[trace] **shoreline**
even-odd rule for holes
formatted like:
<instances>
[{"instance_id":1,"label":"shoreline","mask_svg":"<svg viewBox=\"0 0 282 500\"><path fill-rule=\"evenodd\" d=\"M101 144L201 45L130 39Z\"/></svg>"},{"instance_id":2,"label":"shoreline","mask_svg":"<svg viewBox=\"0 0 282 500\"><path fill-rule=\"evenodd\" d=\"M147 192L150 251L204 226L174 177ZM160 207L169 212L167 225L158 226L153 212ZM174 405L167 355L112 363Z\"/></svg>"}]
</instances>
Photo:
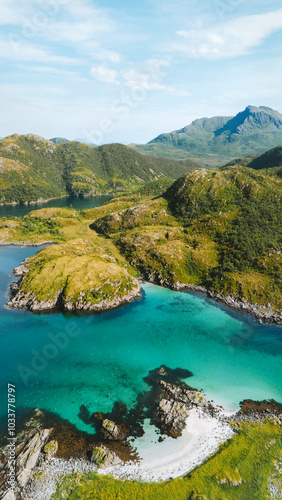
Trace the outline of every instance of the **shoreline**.
<instances>
[{"instance_id":1,"label":"shoreline","mask_svg":"<svg viewBox=\"0 0 282 500\"><path fill-rule=\"evenodd\" d=\"M153 281L149 281L144 278L139 278L138 281L140 286L144 283L151 284L167 288L173 291L191 292L195 292L203 294L214 301L236 311L243 313L248 314L255 319L261 324L264 323L268 323L280 325L282 324L282 316L274 312L272 308L268 308L265 306L260 306L241 301L230 296L225 297L204 287L190 284L178 283L172 286L164 282L161 284ZM14 242L13 243L7 242L0 242L0 247L16 246L24 248L29 247L39 247L49 245L55 245L59 243L51 241L44 241L36 243ZM121 302L117 307L121 307L126 304L135 300L135 297L129 301ZM87 312L95 312L95 310L91 310ZM103 312L100 308L97 312ZM21 308L14 307L14 309L19 309ZM140 298L136 295L136 299ZM109 308L104 309L109 311ZM72 310L76 313L75 309ZM42 310L44 313L44 308Z\"/></svg>"},{"instance_id":2,"label":"shoreline","mask_svg":"<svg viewBox=\"0 0 282 500\"><path fill-rule=\"evenodd\" d=\"M151 443L152 434L146 430L145 438L137 438L133 446L139 441L143 440L143 445L140 444L138 449L140 460L110 466L100 469L94 464L82 458L72 458L66 460L55 457L48 461L41 460L33 470L33 477L24 488L21 498L25 500L47 500L56 492L56 483L69 474L94 472L100 475L112 475L115 479L135 481L158 482L184 476L202 464L217 451L220 445L234 436L235 432L228 423L221 421L219 417L212 417L199 409L199 407L191 410L186 422L186 426L181 437L175 439L167 437L161 442ZM39 477L36 479L37 473Z\"/></svg>"},{"instance_id":3,"label":"shoreline","mask_svg":"<svg viewBox=\"0 0 282 500\"><path fill-rule=\"evenodd\" d=\"M233 436L235 432L228 423L221 421L220 417L212 417L197 407L191 410L186 422L186 426L181 436L175 439L166 436L162 442L151 443L152 436L150 430L141 438L137 438L133 444L136 448L141 460L138 462L131 462L126 464L110 466L98 471L99 474L104 475L112 474L116 479L133 480L139 480L149 482L157 482L185 475L207 460L212 454L216 452L221 444Z\"/></svg>"},{"instance_id":4,"label":"shoreline","mask_svg":"<svg viewBox=\"0 0 282 500\"><path fill-rule=\"evenodd\" d=\"M14 202L0 203L0 207L23 206L27 207L28 206L41 205L47 203L51 201L58 200L65 198L73 197L74 198L80 198L80 196L73 196L68 193L64 195L57 197L42 200L41 198L35 201L33 200L26 202ZM108 196L112 196L112 193L97 193L93 194L85 195L81 199L93 197Z\"/></svg>"},{"instance_id":5,"label":"shoreline","mask_svg":"<svg viewBox=\"0 0 282 500\"><path fill-rule=\"evenodd\" d=\"M57 200L61 199L66 198L70 195L67 194L62 196L46 199L45 200L41 199L41 198L35 201L32 200L27 202L12 202L0 203L0 207L21 206L33 206L38 204L39 205L46 203L50 201Z\"/></svg>"},{"instance_id":6,"label":"shoreline","mask_svg":"<svg viewBox=\"0 0 282 500\"><path fill-rule=\"evenodd\" d=\"M195 292L203 294L207 297L220 304L222 304L231 309L244 313L249 314L260 323L270 323L279 325L282 324L282 314L274 312L272 308L267 308L267 306L260 306L256 304L251 304L247 302L244 302L230 296L225 297L202 286L192 285L193 284L177 283L174 286L166 283L159 283L156 281L149 281L142 277L141 282L147 283L167 288L173 291L191 292ZM263 312L259 309L265 310Z\"/></svg>"},{"instance_id":7,"label":"shoreline","mask_svg":"<svg viewBox=\"0 0 282 500\"><path fill-rule=\"evenodd\" d=\"M57 428L55 423L45 418L41 410L35 408L20 432L16 443L18 468L16 494L10 500L21 498L25 500L49 500L55 492L58 483L67 475L91 473L96 473L102 476L109 476L124 481L138 481L150 483L158 483L185 476L214 457L220 450L220 446L234 438L242 422L260 424L265 420L271 419L276 425L281 425L282 411L282 404L266 400L262 401L244 400L240 405L240 409L236 412L221 408L211 410L209 402L203 403L198 399L196 404L189 398L188 405L189 411L185 419L181 434L176 439L166 432L163 432L153 424L149 416L143 422L144 433L132 439L133 434L129 434L123 441L125 446L131 445L131 457L122 456L114 444L119 445L119 437L107 440L102 444L98 441L85 442L81 448L82 442L65 455L65 441L77 439L79 432L71 433L66 437L66 428ZM156 381L156 383L170 387L171 402L180 402L192 396L190 390ZM9 492L7 478L7 466L5 466L0 479L4 496ZM9 444L2 448L3 455L8 456ZM104 450L106 459L100 458ZM173 418L178 419L178 415L174 413ZM163 393L158 397L164 397Z\"/></svg>"}]
</instances>

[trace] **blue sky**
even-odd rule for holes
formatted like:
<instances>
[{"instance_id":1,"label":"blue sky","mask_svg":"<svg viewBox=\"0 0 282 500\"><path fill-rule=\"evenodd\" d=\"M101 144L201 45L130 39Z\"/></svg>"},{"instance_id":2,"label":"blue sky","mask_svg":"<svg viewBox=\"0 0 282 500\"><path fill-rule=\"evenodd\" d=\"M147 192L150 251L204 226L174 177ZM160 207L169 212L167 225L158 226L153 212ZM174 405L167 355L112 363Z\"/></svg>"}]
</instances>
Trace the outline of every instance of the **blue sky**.
<instances>
[{"instance_id":1,"label":"blue sky","mask_svg":"<svg viewBox=\"0 0 282 500\"><path fill-rule=\"evenodd\" d=\"M70 138L84 138L93 143L121 142L125 144L133 142L147 142L158 134L183 127L194 119L206 116L224 115L231 116L245 108L248 104L269 106L282 112L282 10L280 1L268 0L173 0L149 0L145 1L111 0L98 1L86 0L1 0L0 21L1 100L0 137L15 133L34 133L47 137L60 136Z\"/></svg>"}]
</instances>

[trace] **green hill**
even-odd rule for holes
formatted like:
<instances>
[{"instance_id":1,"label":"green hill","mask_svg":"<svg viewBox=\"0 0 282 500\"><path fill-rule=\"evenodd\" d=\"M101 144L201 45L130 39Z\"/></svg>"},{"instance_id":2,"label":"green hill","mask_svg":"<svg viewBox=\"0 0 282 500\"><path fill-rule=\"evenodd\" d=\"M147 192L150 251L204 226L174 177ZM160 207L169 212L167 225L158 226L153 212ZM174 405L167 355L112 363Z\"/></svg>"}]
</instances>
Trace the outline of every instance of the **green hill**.
<instances>
[{"instance_id":1,"label":"green hill","mask_svg":"<svg viewBox=\"0 0 282 500\"><path fill-rule=\"evenodd\" d=\"M19 136L15 134L0 141L0 203L26 202L59 197L67 194L82 196L93 194L114 193L132 191L144 183L164 177L168 177L174 179L188 171L200 166L193 161L175 161L162 158L156 158L143 155L126 146L119 144L112 144L98 147L94 147L77 142L53 142L32 134Z\"/></svg>"},{"instance_id":2,"label":"green hill","mask_svg":"<svg viewBox=\"0 0 282 500\"><path fill-rule=\"evenodd\" d=\"M50 142L52 142L56 144L62 144L70 142L68 139L60 137L55 137L50 139Z\"/></svg>"},{"instance_id":3,"label":"green hill","mask_svg":"<svg viewBox=\"0 0 282 500\"><path fill-rule=\"evenodd\" d=\"M31 290L27 279L25 292L33 291L37 296L40 288L40 300L47 299L50 293L57 293L57 284L62 282L61 258L68 260L68 270L72 265L71 244L79 248L83 268L79 267L79 281L83 283L83 276L88 276L88 263L94 259L92 249L89 255L85 249L85 238L93 243L93 248L101 247L101 256L105 254L105 247L111 246L111 255L116 251L116 261L120 262L125 258L128 272L142 274L147 280L173 289L190 288L207 292L212 296L230 305L245 309L260 318L281 322L282 298L281 292L282 238L281 214L282 210L282 180L276 173L275 168L258 170L246 167L234 166L216 170L196 169L177 180L163 193L169 181L164 178L143 185L142 189L126 196L119 196L103 206L79 212L67 209L44 209L36 211L19 220L1 219L0 240L5 244L19 242L27 244L49 241L61 243L63 247L52 246L42 254L45 260L33 259L31 276L35 278ZM76 299L79 292L76 286L71 288L68 297ZM96 270L91 268L92 281L96 283ZM48 286L42 288L41 277L47 280ZM50 263L58 262L51 274Z\"/></svg>"},{"instance_id":4,"label":"green hill","mask_svg":"<svg viewBox=\"0 0 282 500\"><path fill-rule=\"evenodd\" d=\"M282 167L282 146L278 146L278 147L272 149L268 151L262 155L254 159L250 162L248 166L257 170L266 169L271 168Z\"/></svg>"},{"instance_id":5,"label":"green hill","mask_svg":"<svg viewBox=\"0 0 282 500\"><path fill-rule=\"evenodd\" d=\"M138 150L150 154L162 155L167 157L184 158L188 156L199 159L207 165L215 165L226 163L234 158L243 157L256 153L260 154L271 148L282 144L282 116L279 112L264 106L259 107L249 106L244 111L239 113L234 117L220 117L204 118L193 121L190 125L174 132L161 134L146 145L139 145L133 146Z\"/></svg>"},{"instance_id":6,"label":"green hill","mask_svg":"<svg viewBox=\"0 0 282 500\"><path fill-rule=\"evenodd\" d=\"M91 226L94 230L111 238L120 249L132 266L137 268L150 281L176 289L188 286L200 286L221 298L227 297L227 303L245 308L252 312L256 311L264 315L269 310L280 311L282 306L281 287L282 241L281 218L282 206L281 202L282 192L281 179L269 170L259 171L250 168L237 166L214 170L198 169L175 181L162 197L145 201L139 203L120 212L109 213L94 222ZM251 309L245 304L252 304L255 309Z\"/></svg>"}]
</instances>

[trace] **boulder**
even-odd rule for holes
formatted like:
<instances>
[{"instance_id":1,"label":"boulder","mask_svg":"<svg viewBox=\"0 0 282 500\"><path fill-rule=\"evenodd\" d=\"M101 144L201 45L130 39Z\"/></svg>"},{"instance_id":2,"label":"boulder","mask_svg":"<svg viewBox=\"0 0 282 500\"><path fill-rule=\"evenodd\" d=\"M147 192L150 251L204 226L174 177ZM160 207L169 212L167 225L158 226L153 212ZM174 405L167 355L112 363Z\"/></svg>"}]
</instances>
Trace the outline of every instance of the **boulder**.
<instances>
[{"instance_id":1,"label":"boulder","mask_svg":"<svg viewBox=\"0 0 282 500\"><path fill-rule=\"evenodd\" d=\"M117 465L122 463L122 462L116 454L112 451L108 449L103 445L94 448L92 452L91 458L91 462L96 464L98 468L105 468L113 465Z\"/></svg>"},{"instance_id":2,"label":"boulder","mask_svg":"<svg viewBox=\"0 0 282 500\"><path fill-rule=\"evenodd\" d=\"M102 430L104 437L110 440L124 440L126 436L126 430L123 425L119 425L112 421L108 419L104 419L102 422Z\"/></svg>"},{"instance_id":3,"label":"boulder","mask_svg":"<svg viewBox=\"0 0 282 500\"><path fill-rule=\"evenodd\" d=\"M51 441L50 441L45 445L43 450L46 456L46 459L49 460L55 455L58 449L58 442L54 440L53 440Z\"/></svg>"}]
</instances>

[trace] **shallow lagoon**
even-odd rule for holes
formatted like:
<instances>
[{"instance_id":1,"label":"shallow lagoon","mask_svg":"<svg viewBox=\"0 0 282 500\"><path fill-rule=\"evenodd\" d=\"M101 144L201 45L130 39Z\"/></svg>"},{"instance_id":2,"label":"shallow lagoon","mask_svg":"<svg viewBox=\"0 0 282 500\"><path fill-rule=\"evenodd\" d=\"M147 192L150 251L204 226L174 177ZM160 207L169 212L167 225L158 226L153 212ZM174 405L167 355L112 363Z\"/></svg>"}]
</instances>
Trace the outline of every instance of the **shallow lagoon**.
<instances>
[{"instance_id":1,"label":"shallow lagoon","mask_svg":"<svg viewBox=\"0 0 282 500\"><path fill-rule=\"evenodd\" d=\"M120 309L99 315L83 316L65 315L58 313L36 315L30 312L9 310L4 307L12 268L18 265L24 258L38 251L34 248L0 247L1 294L0 298L1 334L0 368L1 394L5 396L8 382L17 385L17 406L37 407L57 413L83 430L93 431L78 418L80 404L86 404L91 411L109 411L115 401L120 400L130 405L134 404L138 392L148 388L142 378L152 369L164 364L172 368L181 367L192 371L194 376L186 381L192 386L204 390L208 398L228 409L236 409L243 398L282 400L282 328L274 325L261 325L249 316L221 306L199 294L172 291L149 284L143 284L143 298ZM5 397L1 397L1 417L6 414Z\"/></svg>"}]
</instances>

